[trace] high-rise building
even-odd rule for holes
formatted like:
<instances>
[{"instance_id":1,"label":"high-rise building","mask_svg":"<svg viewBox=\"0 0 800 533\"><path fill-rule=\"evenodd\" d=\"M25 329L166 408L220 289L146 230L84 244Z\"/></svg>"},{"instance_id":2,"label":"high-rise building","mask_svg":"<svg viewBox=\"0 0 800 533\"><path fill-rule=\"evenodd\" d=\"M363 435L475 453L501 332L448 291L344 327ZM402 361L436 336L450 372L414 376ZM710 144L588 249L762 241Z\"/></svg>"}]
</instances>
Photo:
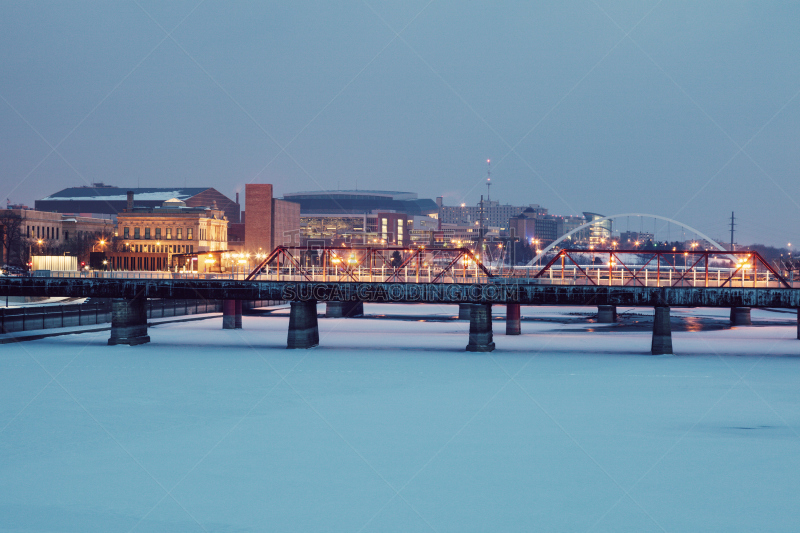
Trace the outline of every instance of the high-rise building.
<instances>
[{"instance_id":1,"label":"high-rise building","mask_svg":"<svg viewBox=\"0 0 800 533\"><path fill-rule=\"evenodd\" d=\"M649 241L653 241L654 237L653 233L627 231L620 233L618 247L623 248L634 248L643 245Z\"/></svg>"},{"instance_id":2,"label":"high-rise building","mask_svg":"<svg viewBox=\"0 0 800 533\"><path fill-rule=\"evenodd\" d=\"M514 206L507 204L503 205L496 201L484 201L482 206L480 202L474 206L463 204L459 206L449 206L441 205L439 211L439 218L443 223L467 226L479 222L483 217L484 227L495 227L503 229L509 229L509 219L516 216L529 209L535 214L541 216L547 214L547 209L537 204L531 204L527 206Z\"/></svg>"},{"instance_id":3,"label":"high-rise building","mask_svg":"<svg viewBox=\"0 0 800 533\"><path fill-rule=\"evenodd\" d=\"M596 222L590 226L590 233L589 244L592 246L601 247L606 245L612 234L612 220L599 220L604 218L604 215L598 214L596 213L584 212L587 222Z\"/></svg>"}]
</instances>

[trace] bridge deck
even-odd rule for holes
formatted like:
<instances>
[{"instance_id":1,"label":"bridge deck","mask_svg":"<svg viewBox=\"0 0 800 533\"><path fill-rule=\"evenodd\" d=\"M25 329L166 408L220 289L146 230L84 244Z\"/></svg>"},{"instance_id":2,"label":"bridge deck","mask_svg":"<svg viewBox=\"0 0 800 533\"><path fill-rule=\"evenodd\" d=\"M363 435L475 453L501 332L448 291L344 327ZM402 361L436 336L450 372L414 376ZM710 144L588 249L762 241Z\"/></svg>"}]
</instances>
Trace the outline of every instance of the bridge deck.
<instances>
[{"instance_id":1,"label":"bridge deck","mask_svg":"<svg viewBox=\"0 0 800 533\"><path fill-rule=\"evenodd\" d=\"M206 279L114 279L23 277L2 277L0 281L0 296L46 296L124 298L190 298L255 300L396 302L401 303L489 303L494 304L517 303L525 305L605 305L648 306L748 307L800 308L800 289L762 288L643 287L546 285L518 282L468 284L446 283L317 282L224 280Z\"/></svg>"}]
</instances>

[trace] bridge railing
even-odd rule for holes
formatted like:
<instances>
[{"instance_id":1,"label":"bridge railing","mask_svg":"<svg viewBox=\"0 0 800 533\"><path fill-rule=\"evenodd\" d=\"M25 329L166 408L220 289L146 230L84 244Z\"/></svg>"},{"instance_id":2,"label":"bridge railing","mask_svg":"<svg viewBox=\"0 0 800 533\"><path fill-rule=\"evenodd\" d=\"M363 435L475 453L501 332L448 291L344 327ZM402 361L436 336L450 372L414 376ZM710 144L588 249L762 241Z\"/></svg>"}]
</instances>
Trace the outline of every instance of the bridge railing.
<instances>
[{"instance_id":1,"label":"bridge railing","mask_svg":"<svg viewBox=\"0 0 800 533\"><path fill-rule=\"evenodd\" d=\"M441 277L437 280L435 271L428 268L417 270L413 268L392 269L388 268L358 269L344 273L332 267L325 269L320 267L310 268L300 272L291 267L282 267L278 268L270 266L249 279L254 281L341 282L383 282L387 281L398 282L425 283L488 283L491 279L482 273L468 270ZM205 279L228 280L244 280L249 277L249 273L235 272L212 273L147 271L48 271L48 277L61 278L114 279Z\"/></svg>"},{"instance_id":2,"label":"bridge railing","mask_svg":"<svg viewBox=\"0 0 800 533\"><path fill-rule=\"evenodd\" d=\"M627 268L587 265L562 267L554 266L542 272L541 268L532 269L531 272L508 272L504 279L534 278L530 281L536 284L584 286L582 285L645 287L680 287L715 288L724 287L747 288L761 288L800 287L800 281L795 281L792 276L788 279L780 279L769 271L759 271L725 268L709 268L708 273L680 265L670 269L643 268L634 264Z\"/></svg>"},{"instance_id":3,"label":"bridge railing","mask_svg":"<svg viewBox=\"0 0 800 533\"><path fill-rule=\"evenodd\" d=\"M502 273L498 272L491 278L468 271L434 281L435 274L424 267L418 274L415 269L405 269L391 280L395 282L424 283L493 284L571 285L575 286L594 285L603 286L680 287L715 288L720 287L743 288L777 288L785 286L768 272L742 272L731 278L730 268L710 269L708 278L700 272L685 271L679 268L665 272L645 270L637 272L636 280L627 270L609 269L605 266L584 266L582 272L575 267L560 269L556 267L550 269L537 278L540 268L505 269ZM390 275L387 269L379 269L354 271L352 276L345 276L333 269L316 268L300 274L291 267L271 267L254 277L253 281L327 282L385 282ZM57 278L140 279L182 279L245 280L247 273L152 272L146 271L51 271L49 276ZM789 287L800 287L800 282L789 279Z\"/></svg>"}]
</instances>

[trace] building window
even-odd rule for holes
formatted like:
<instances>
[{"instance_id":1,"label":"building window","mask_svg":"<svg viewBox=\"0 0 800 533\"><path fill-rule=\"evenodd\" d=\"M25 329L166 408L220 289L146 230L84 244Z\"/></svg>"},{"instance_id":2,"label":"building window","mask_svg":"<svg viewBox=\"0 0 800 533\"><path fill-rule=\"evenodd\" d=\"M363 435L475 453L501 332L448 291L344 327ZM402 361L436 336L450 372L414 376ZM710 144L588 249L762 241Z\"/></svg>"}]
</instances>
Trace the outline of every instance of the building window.
<instances>
[{"instance_id":1,"label":"building window","mask_svg":"<svg viewBox=\"0 0 800 533\"><path fill-rule=\"evenodd\" d=\"M123 233L124 239L128 239L130 238L129 227L124 227Z\"/></svg>"},{"instance_id":2,"label":"building window","mask_svg":"<svg viewBox=\"0 0 800 533\"><path fill-rule=\"evenodd\" d=\"M66 242L69 238L69 231L65 230L64 235L64 239Z\"/></svg>"},{"instance_id":3,"label":"building window","mask_svg":"<svg viewBox=\"0 0 800 533\"><path fill-rule=\"evenodd\" d=\"M161 228L159 227L160 228L155 228L155 238L158 240L162 239L161 238Z\"/></svg>"},{"instance_id":4,"label":"building window","mask_svg":"<svg viewBox=\"0 0 800 533\"><path fill-rule=\"evenodd\" d=\"M166 238L167 240L171 240L172 238L172 229L168 227L167 229L166 227Z\"/></svg>"},{"instance_id":5,"label":"building window","mask_svg":"<svg viewBox=\"0 0 800 533\"><path fill-rule=\"evenodd\" d=\"M151 228L147 227L146 229L145 227L145 239L150 239L151 237Z\"/></svg>"},{"instance_id":6,"label":"building window","mask_svg":"<svg viewBox=\"0 0 800 533\"><path fill-rule=\"evenodd\" d=\"M397 221L397 241L399 245L403 245L403 237L404 233L403 226L403 222L400 218Z\"/></svg>"},{"instance_id":7,"label":"building window","mask_svg":"<svg viewBox=\"0 0 800 533\"><path fill-rule=\"evenodd\" d=\"M182 240L182 228L177 228L176 231L176 240Z\"/></svg>"},{"instance_id":8,"label":"building window","mask_svg":"<svg viewBox=\"0 0 800 533\"><path fill-rule=\"evenodd\" d=\"M134 230L134 239L139 239L141 238L140 229L139 227L135 227Z\"/></svg>"},{"instance_id":9,"label":"building window","mask_svg":"<svg viewBox=\"0 0 800 533\"><path fill-rule=\"evenodd\" d=\"M187 240L193 240L193 228L189 227L191 228L187 228Z\"/></svg>"}]
</instances>

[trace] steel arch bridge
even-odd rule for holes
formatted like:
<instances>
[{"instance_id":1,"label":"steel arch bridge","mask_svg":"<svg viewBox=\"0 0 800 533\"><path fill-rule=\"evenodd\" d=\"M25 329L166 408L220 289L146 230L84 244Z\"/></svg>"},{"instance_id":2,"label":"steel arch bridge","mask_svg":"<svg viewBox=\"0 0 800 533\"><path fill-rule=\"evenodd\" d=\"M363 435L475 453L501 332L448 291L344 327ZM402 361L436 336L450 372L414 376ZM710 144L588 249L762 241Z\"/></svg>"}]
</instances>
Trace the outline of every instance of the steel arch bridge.
<instances>
[{"instance_id":1,"label":"steel arch bridge","mask_svg":"<svg viewBox=\"0 0 800 533\"><path fill-rule=\"evenodd\" d=\"M622 213L603 217L584 224L565 234L549 245L536 255L526 266L533 266L551 250L560 243L574 234L584 229L603 221L632 216L653 218L666 221L675 224L688 230L698 235L716 247L719 251L726 252L727 250L718 243L700 231L676 220L658 215L639 213Z\"/></svg>"}]
</instances>

